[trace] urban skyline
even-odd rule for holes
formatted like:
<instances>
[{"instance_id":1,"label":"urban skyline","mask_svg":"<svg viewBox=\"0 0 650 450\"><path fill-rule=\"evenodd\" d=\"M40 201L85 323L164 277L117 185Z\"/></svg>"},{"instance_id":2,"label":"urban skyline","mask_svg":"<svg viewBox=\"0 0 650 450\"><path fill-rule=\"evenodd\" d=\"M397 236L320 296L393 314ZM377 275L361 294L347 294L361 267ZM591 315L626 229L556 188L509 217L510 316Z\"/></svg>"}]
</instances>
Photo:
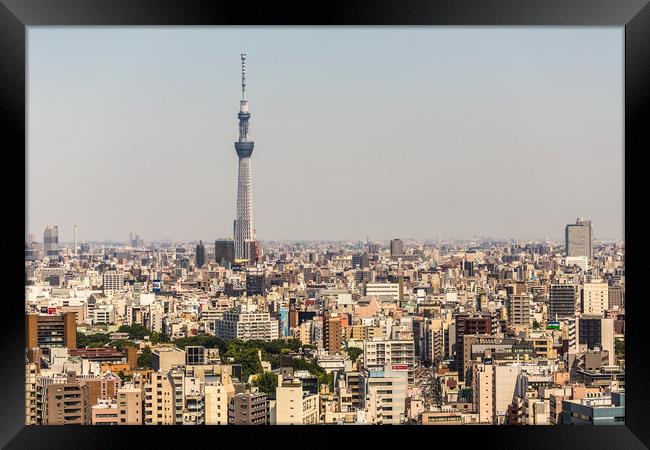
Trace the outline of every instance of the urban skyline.
<instances>
[{"instance_id":1,"label":"urban skyline","mask_svg":"<svg viewBox=\"0 0 650 450\"><path fill-rule=\"evenodd\" d=\"M333 65L329 84L315 68L315 55L294 51L293 60L281 58L276 66L250 37L243 43L255 49L256 134L264 141L256 162L256 222L262 231L259 240L387 240L396 235L409 239L469 239L483 235L497 239L562 240L561 225L579 215L593 218L595 240L622 240L623 216L622 164L622 124L605 120L622 112L622 54L616 44L622 35L610 30L462 30L468 37L488 39L483 44L496 63L469 51L467 59L459 58L446 46L464 33L434 29L409 31L419 44L389 67L371 47L369 37L387 40L394 35L387 31L356 32L349 49L321 46L323 61ZM153 43L177 36L170 32L88 30L88 40L79 40L76 33L37 27L30 30L30 109L27 214L28 232L39 236L47 224L58 223L62 242L73 241L73 224L78 226L81 241L119 240L130 230L137 229L147 240L206 241L232 236L232 161L221 140L198 145L222 163L205 165L191 150L169 160L170 153L148 153L167 146L153 135L145 138L156 145L147 145L122 123L106 122L138 145L121 165L118 144L114 158L93 149L106 145L95 142L69 158L59 144L78 145L62 137L63 128L53 135L44 121L60 127L68 122L49 116L64 92L68 100L97 118L97 113L56 74L66 64L74 64L87 79L76 86L92 99L92 64L69 54L55 63L51 56L83 41L85 49L120 50L128 43L138 52L145 46L151 51L149 65L126 58L120 62L128 71L100 77L105 86L129 88L129 77L150 76L153 67L165 67L170 56L178 56L178 45L165 53ZM470 125L481 128L473 108L491 125L481 131L487 145L477 145L471 133L456 134L481 151L467 153L448 140L453 137L438 127L432 135L425 116L441 124L468 114ZM560 91L578 133L562 130L567 142L553 141L548 158L540 159L543 139L531 124L543 122L547 134L565 126L548 114ZM521 52L531 48L546 64L560 37L571 40L557 54L567 68L568 84L562 82L561 74L538 62L536 85L546 98L522 88L532 79ZM201 133L191 135L190 143L214 134L207 122L229 137L231 119L224 120L232 95L216 97L211 92L208 97L221 107L200 118ZM107 180L74 193L85 206L78 213L57 185L40 186L50 170L80 186L86 166L93 179ZM205 69L197 83L212 90L231 90L230 66L218 67L233 56L220 51ZM162 93L178 103L179 96L171 90L186 74L161 72L156 88L145 92L145 97ZM498 90L472 102L457 96L461 109L450 108L449 94L488 85ZM299 32L307 43L328 35L327 31L281 30L267 33L270 42L285 41ZM81 135L93 130L109 142L115 138L63 107L57 115L77 118L75 128ZM620 94L621 104L578 114L577 101L612 99ZM519 116L505 129L486 114L490 105ZM370 87L387 98L381 105L392 121L378 121ZM108 206L114 212L109 229L91 208ZM370 148L362 142L377 141L369 127L385 138L387 131L398 140ZM585 52L585 36L596 39L606 52ZM147 127L164 118L158 110L139 117ZM182 43L202 42L203 50L209 47L198 33L188 38L178 29ZM508 146L522 142L518 152L493 146L509 134ZM465 70L473 66L482 68L482 77L470 80ZM310 80L317 84L332 99L305 89ZM507 48L506 35L520 38L517 49ZM465 84L450 84L448 77L465 73ZM192 109L183 108L182 126L189 126ZM398 164L401 155L418 158L418 164ZM391 105L414 120L410 123L391 113ZM340 79L342 64L348 66L349 87ZM436 59L421 52L426 37ZM506 92L498 77L518 82ZM571 95L567 90L580 79L582 89ZM391 51L403 50L404 39L391 44ZM307 175L311 169L324 175L323 182ZM605 63L621 64L620 73L612 72ZM289 99L285 104L273 100L273 92ZM300 141L300 153L283 151ZM465 37L459 48L467 53L470 38ZM362 159L349 149L365 147ZM570 61L578 53L583 70ZM542 35L554 44L548 48L539 40ZM125 112L140 110L131 100ZM375 77L383 70L397 78ZM340 100L338 114L333 114L334 99ZM581 182L576 182L574 168L580 167ZM80 170L67 162L81 159ZM511 71L496 72L497 62ZM607 129L608 138L592 140ZM188 105L207 111L193 99ZM579 78L590 72L590 84ZM439 170L451 162L455 170ZM202 170L212 165L209 178ZM62 90L56 94L50 89L56 85ZM303 70L291 76L290 68ZM450 186L448 176L459 180ZM427 73L436 82L427 84ZM44 154L48 146L58 150ZM353 53L359 60L351 65ZM531 136L520 135L524 128ZM297 95L307 96L297 103Z\"/></svg>"}]
</instances>

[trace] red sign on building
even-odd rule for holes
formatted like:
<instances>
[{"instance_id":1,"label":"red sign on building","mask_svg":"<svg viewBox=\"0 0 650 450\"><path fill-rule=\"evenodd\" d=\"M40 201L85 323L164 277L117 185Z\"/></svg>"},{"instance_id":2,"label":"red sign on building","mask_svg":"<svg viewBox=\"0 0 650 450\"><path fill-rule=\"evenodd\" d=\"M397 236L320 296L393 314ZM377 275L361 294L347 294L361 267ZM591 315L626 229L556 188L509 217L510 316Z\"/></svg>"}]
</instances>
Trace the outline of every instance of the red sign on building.
<instances>
[{"instance_id":1,"label":"red sign on building","mask_svg":"<svg viewBox=\"0 0 650 450\"><path fill-rule=\"evenodd\" d=\"M406 365L392 365L392 370L395 371L404 371L408 370L408 366Z\"/></svg>"}]
</instances>

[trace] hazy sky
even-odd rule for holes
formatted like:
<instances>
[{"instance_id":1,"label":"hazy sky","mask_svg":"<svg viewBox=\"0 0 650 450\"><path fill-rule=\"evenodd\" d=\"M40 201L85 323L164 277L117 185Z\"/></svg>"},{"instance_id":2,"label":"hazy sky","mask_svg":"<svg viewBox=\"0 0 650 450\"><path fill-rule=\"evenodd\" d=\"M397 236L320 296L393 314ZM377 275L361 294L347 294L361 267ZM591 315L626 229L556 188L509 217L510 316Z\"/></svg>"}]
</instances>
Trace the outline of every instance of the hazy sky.
<instances>
[{"instance_id":1,"label":"hazy sky","mask_svg":"<svg viewBox=\"0 0 650 450\"><path fill-rule=\"evenodd\" d=\"M469 238L482 235L503 238L562 238L564 226L579 216L592 218L595 239L623 239L623 28L565 27L509 28L472 27L258 28L223 27L85 28L30 27L28 33L28 130L27 213L28 229L40 242L46 224L59 225L61 241L71 241L73 224L79 225L79 240L126 240L131 230L145 239L211 240L231 236L236 206L237 157L234 149L240 93L240 53L247 52L247 88L255 148L252 158L254 219L258 239Z\"/></svg>"}]
</instances>

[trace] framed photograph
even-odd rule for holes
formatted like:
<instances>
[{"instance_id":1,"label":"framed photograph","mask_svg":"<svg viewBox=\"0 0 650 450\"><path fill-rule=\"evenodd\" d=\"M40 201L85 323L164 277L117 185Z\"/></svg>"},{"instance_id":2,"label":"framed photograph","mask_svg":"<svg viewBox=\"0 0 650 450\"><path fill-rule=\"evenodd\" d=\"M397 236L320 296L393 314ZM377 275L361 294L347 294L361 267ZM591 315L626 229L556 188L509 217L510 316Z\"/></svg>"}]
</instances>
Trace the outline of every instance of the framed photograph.
<instances>
[{"instance_id":1,"label":"framed photograph","mask_svg":"<svg viewBox=\"0 0 650 450\"><path fill-rule=\"evenodd\" d=\"M650 444L641 264L642 220L625 217L644 208L643 155L649 149L650 11L647 0L538 2L506 1L350 2L307 10L305 5L189 2L3 1L0 7L0 76L6 143L5 195L24 211L25 221L6 221L24 233L24 245L12 241L11 292L6 301L0 444L8 448L100 448L189 445L201 438L216 445L403 445L409 442L507 448L646 448ZM18 205L17 186L24 186L24 205Z\"/></svg>"}]
</instances>

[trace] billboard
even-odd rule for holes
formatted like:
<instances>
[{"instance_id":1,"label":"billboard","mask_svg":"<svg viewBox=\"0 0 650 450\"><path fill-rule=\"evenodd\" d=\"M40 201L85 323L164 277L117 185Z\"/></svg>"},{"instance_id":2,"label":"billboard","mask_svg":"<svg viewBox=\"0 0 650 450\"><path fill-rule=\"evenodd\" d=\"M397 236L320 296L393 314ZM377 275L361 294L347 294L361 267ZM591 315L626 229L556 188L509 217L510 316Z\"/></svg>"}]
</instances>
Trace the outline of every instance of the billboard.
<instances>
[{"instance_id":1,"label":"billboard","mask_svg":"<svg viewBox=\"0 0 650 450\"><path fill-rule=\"evenodd\" d=\"M407 371L408 369L408 365L392 365L392 367L391 367L393 371Z\"/></svg>"},{"instance_id":2,"label":"billboard","mask_svg":"<svg viewBox=\"0 0 650 450\"><path fill-rule=\"evenodd\" d=\"M556 321L549 321L547 324L546 329L549 330L560 330L560 322Z\"/></svg>"},{"instance_id":3,"label":"billboard","mask_svg":"<svg viewBox=\"0 0 650 450\"><path fill-rule=\"evenodd\" d=\"M153 292L156 293L160 293L161 291L162 284L161 280L153 280Z\"/></svg>"}]
</instances>

